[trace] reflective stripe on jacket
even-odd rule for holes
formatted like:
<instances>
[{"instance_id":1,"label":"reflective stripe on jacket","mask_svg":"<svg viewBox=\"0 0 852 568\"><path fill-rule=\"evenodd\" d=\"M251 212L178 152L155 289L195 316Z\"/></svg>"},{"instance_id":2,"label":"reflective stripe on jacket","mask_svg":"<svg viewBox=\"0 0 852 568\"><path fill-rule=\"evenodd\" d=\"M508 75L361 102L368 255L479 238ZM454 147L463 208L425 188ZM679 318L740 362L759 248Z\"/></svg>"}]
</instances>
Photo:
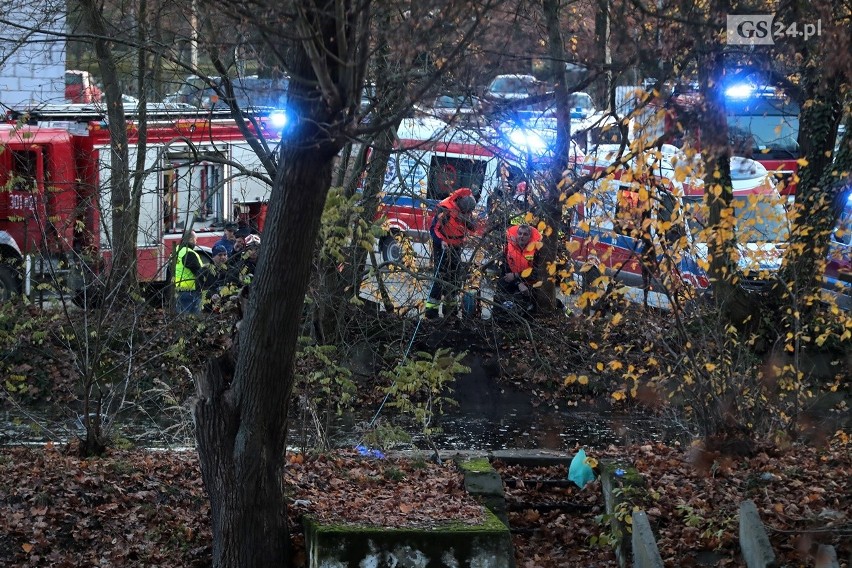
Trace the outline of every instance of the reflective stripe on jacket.
<instances>
[{"instance_id":1,"label":"reflective stripe on jacket","mask_svg":"<svg viewBox=\"0 0 852 568\"><path fill-rule=\"evenodd\" d=\"M193 291L197 289L196 276L184 263L184 258L188 253L196 256L199 265L201 265L201 261L200 257L196 251L186 246L179 248L177 255L177 262L175 268L174 282L176 291Z\"/></svg>"},{"instance_id":2,"label":"reflective stripe on jacket","mask_svg":"<svg viewBox=\"0 0 852 568\"><path fill-rule=\"evenodd\" d=\"M516 225L509 228L507 231L506 260L509 271L513 273L522 274L525 270L533 268L534 258L535 254L538 249L537 245L542 239L540 232L536 229L531 227L531 239L523 251L517 243L517 235L519 227Z\"/></svg>"}]
</instances>

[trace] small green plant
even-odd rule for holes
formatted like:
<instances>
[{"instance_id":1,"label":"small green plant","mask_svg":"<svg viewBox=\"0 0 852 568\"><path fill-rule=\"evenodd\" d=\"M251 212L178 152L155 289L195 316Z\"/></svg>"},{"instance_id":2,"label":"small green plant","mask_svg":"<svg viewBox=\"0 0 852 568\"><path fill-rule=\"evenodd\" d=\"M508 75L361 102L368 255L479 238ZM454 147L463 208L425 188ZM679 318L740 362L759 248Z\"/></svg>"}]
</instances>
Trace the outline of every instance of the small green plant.
<instances>
[{"instance_id":1,"label":"small green plant","mask_svg":"<svg viewBox=\"0 0 852 568\"><path fill-rule=\"evenodd\" d=\"M432 448L437 452L437 448L431 438L432 434L441 432L433 423L435 417L443 412L444 405L458 404L446 394L457 375L471 371L461 363L466 353L455 355L448 349L438 349L434 354L419 352L394 370L383 373L385 377L391 378L392 382L386 391L390 398L388 405L399 409L402 413L411 415Z\"/></svg>"},{"instance_id":2,"label":"small green plant","mask_svg":"<svg viewBox=\"0 0 852 568\"><path fill-rule=\"evenodd\" d=\"M298 400L303 405L302 412L309 416L316 430L319 448L328 448L328 442L326 434L330 412L340 415L351 407L358 387L351 379L352 372L337 361L337 348L332 345L316 345L307 337L301 337L300 347L296 355L296 366L297 372L294 390L294 400Z\"/></svg>"},{"instance_id":3,"label":"small green plant","mask_svg":"<svg viewBox=\"0 0 852 568\"><path fill-rule=\"evenodd\" d=\"M682 503L677 506L676 510L683 516L685 524L690 527L698 528L705 524L706 520L701 511L697 510L688 504Z\"/></svg>"},{"instance_id":4,"label":"small green plant","mask_svg":"<svg viewBox=\"0 0 852 568\"><path fill-rule=\"evenodd\" d=\"M381 420L377 420L375 424L363 435L364 444L372 448L378 448L385 450L396 445L403 444L410 444L412 439L409 433L400 426L387 423Z\"/></svg>"},{"instance_id":5,"label":"small green plant","mask_svg":"<svg viewBox=\"0 0 852 568\"><path fill-rule=\"evenodd\" d=\"M383 472L383 477L388 480L395 481L403 481L406 477L405 473L395 466L390 466L392 467L385 468Z\"/></svg>"},{"instance_id":6,"label":"small green plant","mask_svg":"<svg viewBox=\"0 0 852 568\"><path fill-rule=\"evenodd\" d=\"M591 546L608 547L616 547L621 539L627 534L632 534L632 513L640 509L633 502L640 496L640 488L627 486L613 489L613 495L616 502L612 513L604 513L595 517L595 522L608 529L596 536L589 537Z\"/></svg>"}]
</instances>

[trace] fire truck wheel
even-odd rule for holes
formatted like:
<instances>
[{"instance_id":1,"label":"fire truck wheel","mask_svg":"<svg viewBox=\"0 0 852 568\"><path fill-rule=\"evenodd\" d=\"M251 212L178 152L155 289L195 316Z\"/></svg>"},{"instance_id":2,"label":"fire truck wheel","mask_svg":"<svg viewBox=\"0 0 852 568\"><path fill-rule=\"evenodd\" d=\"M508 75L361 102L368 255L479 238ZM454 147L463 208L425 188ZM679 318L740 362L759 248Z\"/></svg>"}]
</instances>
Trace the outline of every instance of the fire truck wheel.
<instances>
[{"instance_id":1,"label":"fire truck wheel","mask_svg":"<svg viewBox=\"0 0 852 568\"><path fill-rule=\"evenodd\" d=\"M397 264L402 262L405 254L405 237L399 233L395 233L381 239L379 243L380 250L383 262L388 263Z\"/></svg>"},{"instance_id":2,"label":"fire truck wheel","mask_svg":"<svg viewBox=\"0 0 852 568\"><path fill-rule=\"evenodd\" d=\"M0 266L0 300L7 301L11 299L16 295L20 293L20 283L14 270L7 266Z\"/></svg>"}]
</instances>

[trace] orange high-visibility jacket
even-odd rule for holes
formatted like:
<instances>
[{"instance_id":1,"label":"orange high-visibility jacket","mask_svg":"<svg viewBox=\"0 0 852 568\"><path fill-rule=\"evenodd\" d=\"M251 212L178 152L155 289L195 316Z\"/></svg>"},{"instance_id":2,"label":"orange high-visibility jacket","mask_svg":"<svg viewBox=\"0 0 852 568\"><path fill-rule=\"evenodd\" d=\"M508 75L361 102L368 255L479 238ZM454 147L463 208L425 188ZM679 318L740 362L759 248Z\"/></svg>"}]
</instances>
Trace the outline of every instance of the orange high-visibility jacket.
<instances>
[{"instance_id":1,"label":"orange high-visibility jacket","mask_svg":"<svg viewBox=\"0 0 852 568\"><path fill-rule=\"evenodd\" d=\"M437 217L434 229L436 235L443 241L452 246L458 246L462 245L466 236L472 232L472 228L469 223L462 219L462 214L457 204L457 200L463 197L472 197L473 195L469 188L460 188L438 203Z\"/></svg>"},{"instance_id":2,"label":"orange high-visibility jacket","mask_svg":"<svg viewBox=\"0 0 852 568\"><path fill-rule=\"evenodd\" d=\"M525 248L521 249L517 242L518 225L513 225L506 232L507 239L506 252L506 258L508 270L513 273L520 274L529 268L533 268L534 257L538 248L536 244L542 240L542 236L536 228L531 227L531 237L530 241Z\"/></svg>"}]
</instances>

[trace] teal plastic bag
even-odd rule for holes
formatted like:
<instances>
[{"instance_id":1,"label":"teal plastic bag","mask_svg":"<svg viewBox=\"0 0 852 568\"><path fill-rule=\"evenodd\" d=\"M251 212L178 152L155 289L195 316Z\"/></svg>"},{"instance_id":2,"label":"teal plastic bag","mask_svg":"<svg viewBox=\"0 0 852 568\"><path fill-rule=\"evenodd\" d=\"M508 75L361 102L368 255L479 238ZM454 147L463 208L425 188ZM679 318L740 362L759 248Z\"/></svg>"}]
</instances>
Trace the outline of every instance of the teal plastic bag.
<instances>
[{"instance_id":1,"label":"teal plastic bag","mask_svg":"<svg viewBox=\"0 0 852 568\"><path fill-rule=\"evenodd\" d=\"M587 484L595 479L595 474L591 467L586 462L587 457L584 450L580 449L573 459L570 465L568 475L568 479L574 482L582 490Z\"/></svg>"}]
</instances>

